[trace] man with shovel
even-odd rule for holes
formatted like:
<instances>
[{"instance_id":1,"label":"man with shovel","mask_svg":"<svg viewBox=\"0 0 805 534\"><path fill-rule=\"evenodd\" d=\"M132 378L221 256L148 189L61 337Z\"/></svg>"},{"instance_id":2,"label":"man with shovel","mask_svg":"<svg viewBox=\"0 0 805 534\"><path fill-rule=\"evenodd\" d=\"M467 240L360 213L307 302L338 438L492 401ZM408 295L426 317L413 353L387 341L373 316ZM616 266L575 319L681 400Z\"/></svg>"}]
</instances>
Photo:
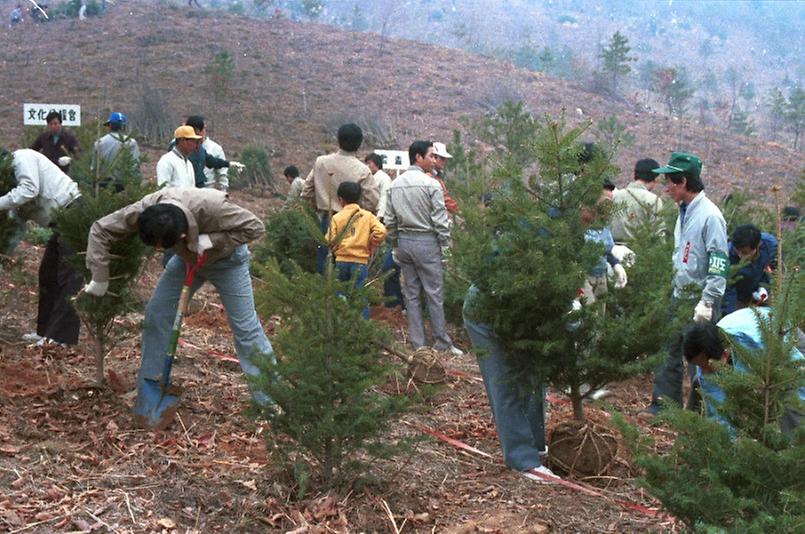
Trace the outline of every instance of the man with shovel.
<instances>
[{"instance_id":1,"label":"man with shovel","mask_svg":"<svg viewBox=\"0 0 805 534\"><path fill-rule=\"evenodd\" d=\"M101 298L107 291L109 284L110 249L113 243L137 231L143 242L158 249L172 249L175 253L166 266L146 307L141 352L141 366L137 378L139 407L151 384L163 374L166 384L170 366L165 356L170 341L179 298L184 284L188 284L190 297L206 281L212 283L218 291L234 336L235 349L243 371L250 376L260 374L252 359L256 353L272 354L273 350L265 334L255 309L249 269L249 252L246 244L261 237L265 231L262 221L252 213L230 202L226 193L212 189L168 188L146 196L141 200L104 217L94 223L89 234L86 263L93 280L83 289L87 293ZM266 396L254 391L254 399L261 404L271 402ZM189 266L198 267L194 277Z\"/></svg>"}]
</instances>

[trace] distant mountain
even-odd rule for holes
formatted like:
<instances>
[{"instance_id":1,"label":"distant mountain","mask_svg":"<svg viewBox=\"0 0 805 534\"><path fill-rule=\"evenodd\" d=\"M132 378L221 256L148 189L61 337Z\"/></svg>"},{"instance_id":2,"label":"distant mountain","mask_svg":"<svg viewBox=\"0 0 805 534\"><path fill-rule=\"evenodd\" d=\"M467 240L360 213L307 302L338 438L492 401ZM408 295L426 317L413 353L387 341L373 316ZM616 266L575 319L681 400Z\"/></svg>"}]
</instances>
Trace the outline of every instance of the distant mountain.
<instances>
[{"instance_id":1,"label":"distant mountain","mask_svg":"<svg viewBox=\"0 0 805 534\"><path fill-rule=\"evenodd\" d=\"M0 143L13 146L22 137L22 106L23 102L81 103L84 123L99 119L113 108L137 116L147 89L152 107L168 113L171 131L189 114L203 114L211 120L211 136L233 155L249 143L268 147L274 171L295 163L306 173L316 155L334 147L334 131L341 122L356 121L366 126L368 142L366 147L405 148L415 137L449 141L453 128L462 128L461 117L478 117L506 99L522 99L534 114L557 114L565 107L572 121L598 120L615 114L635 137L634 145L624 150L618 161L624 171L618 182L627 182L634 160L647 156L664 161L672 150L687 150L699 154L705 162L708 188L717 196L739 185L762 197L775 180L790 190L801 170L800 154L778 144L730 134L683 119L674 119L624 101L614 101L586 91L576 84L514 67L511 63L456 50L405 40L381 40L378 35L280 19L252 18L219 11L193 9L163 1L117 1L103 17L32 25L27 22L3 33L0 40L3 89L0 93Z\"/></svg>"}]
</instances>

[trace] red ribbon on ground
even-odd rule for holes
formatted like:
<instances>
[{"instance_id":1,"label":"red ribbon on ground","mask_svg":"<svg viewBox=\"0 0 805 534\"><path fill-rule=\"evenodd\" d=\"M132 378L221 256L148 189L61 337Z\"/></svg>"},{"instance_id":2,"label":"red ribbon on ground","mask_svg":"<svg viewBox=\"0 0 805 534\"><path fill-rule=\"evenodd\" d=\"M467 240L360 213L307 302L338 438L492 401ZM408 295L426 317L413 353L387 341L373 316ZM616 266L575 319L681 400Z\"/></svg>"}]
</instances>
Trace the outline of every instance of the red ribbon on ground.
<instances>
[{"instance_id":1,"label":"red ribbon on ground","mask_svg":"<svg viewBox=\"0 0 805 534\"><path fill-rule=\"evenodd\" d=\"M588 485L568 481L556 476L548 475L532 469L528 473L551 483L563 486L575 491L602 498L629 510L635 511L649 517L655 517L673 519L657 509L651 508L638 504L610 497ZM493 459L491 455L454 438L452 438L436 430L422 426L416 426L420 431L434 437L459 449L467 451L489 459Z\"/></svg>"},{"instance_id":2,"label":"red ribbon on ground","mask_svg":"<svg viewBox=\"0 0 805 534\"><path fill-rule=\"evenodd\" d=\"M239 361L236 357L218 352L201 348L180 338L179 343L181 346L191 348L202 352L203 353L208 354L218 359L226 361L239 362Z\"/></svg>"}]
</instances>

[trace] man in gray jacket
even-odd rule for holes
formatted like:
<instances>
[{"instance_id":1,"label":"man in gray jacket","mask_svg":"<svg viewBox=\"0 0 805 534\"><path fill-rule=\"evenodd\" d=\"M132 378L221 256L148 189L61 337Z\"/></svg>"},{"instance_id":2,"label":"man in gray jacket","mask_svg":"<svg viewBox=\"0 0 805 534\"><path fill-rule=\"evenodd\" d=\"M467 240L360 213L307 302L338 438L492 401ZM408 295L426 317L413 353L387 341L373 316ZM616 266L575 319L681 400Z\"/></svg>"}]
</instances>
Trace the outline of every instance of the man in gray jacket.
<instances>
[{"instance_id":1,"label":"man in gray jacket","mask_svg":"<svg viewBox=\"0 0 805 534\"><path fill-rule=\"evenodd\" d=\"M393 181L387 190L385 221L387 229L387 240L391 243L394 262L400 265L404 281L403 288L406 304L410 342L415 350L425 345L425 340L420 295L424 292L430 320L435 350L448 350L455 355L461 355L462 351L454 347L446 329L443 307L443 258L450 241L448 217L440 184L430 176L433 165L433 144L428 141L416 141L409 147L409 160L412 164L408 170Z\"/></svg>"},{"instance_id":2,"label":"man in gray jacket","mask_svg":"<svg viewBox=\"0 0 805 534\"><path fill-rule=\"evenodd\" d=\"M13 158L12 168L17 185L0 198L0 216L5 216L5 210L15 210L21 219L31 219L44 228L51 226L52 210L80 205L80 195L77 184L43 154L31 149L21 149L10 154L0 149L0 158ZM46 246L39 268L39 294L36 332L28 333L23 336L24 340L42 345L49 342L73 345L78 342L80 320L70 302L70 297L78 292L82 284L81 276L65 262L74 253L61 241L58 232L53 232Z\"/></svg>"},{"instance_id":3,"label":"man in gray jacket","mask_svg":"<svg viewBox=\"0 0 805 534\"><path fill-rule=\"evenodd\" d=\"M120 183L119 168L118 160L123 156L119 156L120 151L123 147L128 151L130 158L129 163L131 164L130 175L140 177L139 167L140 151L136 140L131 136L125 133L127 120L125 114L118 112L111 112L105 124L109 132L94 143L95 156L94 165L111 167L113 172L109 180L99 183L100 187L104 188L108 186L110 181L113 182L116 191L120 191L124 188L124 184Z\"/></svg>"},{"instance_id":4,"label":"man in gray jacket","mask_svg":"<svg viewBox=\"0 0 805 534\"><path fill-rule=\"evenodd\" d=\"M720 300L724 294L729 267L726 223L720 210L704 193L704 185L700 177L702 164L699 158L691 154L673 153L668 164L653 171L666 176L666 191L673 201L679 204L679 214L675 225L673 263L674 270L673 287L673 305L689 308L696 323L715 322L719 319ZM682 352L682 333L676 335L669 348L669 358L655 373L651 404L644 413L648 418L660 409L659 399L681 406L683 369ZM697 397L693 391L687 406L695 406Z\"/></svg>"}]
</instances>

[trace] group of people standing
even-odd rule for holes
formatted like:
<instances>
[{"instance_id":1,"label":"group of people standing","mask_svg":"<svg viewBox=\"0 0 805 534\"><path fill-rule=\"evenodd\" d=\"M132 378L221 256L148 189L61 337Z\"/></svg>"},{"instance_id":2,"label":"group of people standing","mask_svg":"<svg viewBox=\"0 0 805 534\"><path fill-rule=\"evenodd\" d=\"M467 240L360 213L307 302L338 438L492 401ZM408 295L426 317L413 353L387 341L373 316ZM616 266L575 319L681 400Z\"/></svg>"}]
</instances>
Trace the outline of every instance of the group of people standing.
<instances>
[{"instance_id":1,"label":"group of people standing","mask_svg":"<svg viewBox=\"0 0 805 534\"><path fill-rule=\"evenodd\" d=\"M453 209L458 207L447 194L444 181L437 176L450 156L443 144L420 140L412 143L408 151L410 167L393 181L383 170L383 160L378 154L369 154L363 162L356 156L364 138L360 127L354 124L343 124L337 132L339 151L318 157L306 179L299 178L297 167L287 167L285 173L291 185L291 194L297 193L318 215L321 232L330 237L330 245L320 245L317 252L317 270L324 271L328 256L333 258L340 279L354 278L356 284L364 283L369 258L385 238L389 246L384 261L388 270L399 270L402 276L402 285L396 272L390 275L386 285L394 304L404 305L407 313L409 343L415 349L428 345L425 335L423 311L423 298L430 322L433 349L459 355L463 353L453 343L448 333L443 307L444 295L444 258L450 243L450 217L445 198L450 199ZM349 236L342 236L340 231L348 227Z\"/></svg>"},{"instance_id":2,"label":"group of people standing","mask_svg":"<svg viewBox=\"0 0 805 534\"><path fill-rule=\"evenodd\" d=\"M191 291L208 281L218 289L234 338L236 351L245 374L259 373L252 360L256 353L273 354L255 309L248 267L248 244L264 234L262 220L228 200L225 168L244 166L224 159L223 149L207 138L203 118L194 115L174 131L174 142L157 164L155 177L160 190L93 223L85 262L93 277L83 291L98 298L108 292L111 244L135 232L148 246L173 251L146 307L138 383L159 374L187 264L205 258ZM382 170L383 158L372 153L362 161L356 156L364 137L357 124L343 124L337 132L339 151L318 157L305 180L294 165L285 169L292 197L297 195L314 209L329 243L318 249L318 271L323 272L330 258L340 280L364 284L368 261L385 240L390 268L402 273L401 301L407 311L408 339L413 349L426 346L455 355L462 355L449 336L443 310L445 257L451 242L451 217L459 207L448 195L443 175L445 162L451 157L443 144L417 139L408 148L410 167L393 180ZM693 154L673 153L666 166L648 158L636 162L633 183L610 194L620 209L610 223L612 245L629 246L636 225L659 217L663 201L653 192L661 175L665 180L665 193L680 207L674 228L673 279L673 307L686 307L695 325L716 325L720 316L766 300L769 271L775 267L776 239L751 225L737 227L729 244L725 221L718 207L705 195L701 160ZM503 353L490 326L474 321L465 303L464 323L473 345L486 353L479 362L507 466L520 471L536 470L551 474L540 462L544 451L544 393L515 391ZM65 172L80 147L55 115L31 149L16 150L11 157L18 186L0 198L0 211L34 204L33 219L47 227L53 209L80 206L81 196L76 183ZM79 322L67 299L78 291L82 282L67 275L63 259L70 254L54 233L41 263L38 329L28 340L76 344ZM668 360L656 371L651 403L644 413L650 417L669 402L682 405L683 358L702 364L703 350L694 349L689 332L670 341ZM135 141L124 135L125 115L114 111L106 123L110 133L96 142L95 151L99 158L111 157L125 146L137 161L140 153ZM745 260L740 281L728 285L729 265ZM427 308L432 340L425 339L423 308ZM616 285L626 283L625 273L615 276ZM689 366L691 378L701 377L693 364ZM699 288L692 298L689 287Z\"/></svg>"}]
</instances>

